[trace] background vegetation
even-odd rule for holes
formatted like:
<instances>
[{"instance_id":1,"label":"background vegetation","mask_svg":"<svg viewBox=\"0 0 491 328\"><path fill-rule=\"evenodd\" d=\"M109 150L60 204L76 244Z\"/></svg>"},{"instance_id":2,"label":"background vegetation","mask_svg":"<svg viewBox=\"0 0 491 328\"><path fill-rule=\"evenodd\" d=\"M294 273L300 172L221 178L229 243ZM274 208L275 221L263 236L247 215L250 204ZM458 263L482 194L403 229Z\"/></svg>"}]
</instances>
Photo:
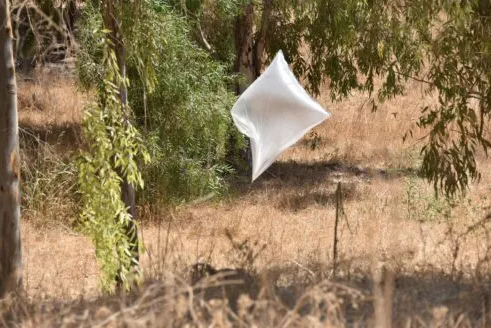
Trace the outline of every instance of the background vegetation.
<instances>
[{"instance_id":1,"label":"background vegetation","mask_svg":"<svg viewBox=\"0 0 491 328\"><path fill-rule=\"evenodd\" d=\"M51 62L19 77L21 137L23 160L23 198L26 300L4 300L0 303L0 322L10 326L186 326L327 326L487 327L490 317L489 161L485 153L489 136L488 19L485 2L421 1L402 2L376 1L152 1L144 2L137 26L132 12L125 13L127 56L131 120L152 160L145 165L143 156L136 159L146 188L138 194L138 213L143 228L140 237L145 247L141 258L146 284L132 294L110 298L100 293L97 283L102 268L96 264L93 246L72 226L81 207L80 184L101 200L107 192L98 180L76 184L81 172L73 160L83 151L111 145L81 131L84 115L97 113L92 104L101 104L98 92L108 76L98 3L84 3L76 26L75 43L66 41L63 50L77 55L75 68L70 60ZM270 19L263 63L282 47L296 74L334 116L282 156L253 186L229 177L239 168L245 142L232 126L228 113L234 101L237 83L247 78L237 76L237 25L251 3L256 32ZM345 214L341 223L338 269L334 275L332 254L335 207L335 185L342 182ZM208 278L196 279L196 262L206 263ZM259 33L252 33L250 46L254 49L262 42ZM96 130L100 126L85 118L85 126ZM101 206L111 221L110 207ZM434 192L435 187L453 199ZM238 291L248 295L239 300ZM482 172L481 184L475 181Z\"/></svg>"},{"instance_id":2,"label":"background vegetation","mask_svg":"<svg viewBox=\"0 0 491 328\"><path fill-rule=\"evenodd\" d=\"M190 199L211 193L219 195L226 187L225 177L232 172L232 167L226 160L233 160L232 155L236 155L244 145L242 138L232 127L229 111L235 100L235 96L229 88L232 78L223 65L213 61L204 51L190 41L188 24L164 2L155 1L150 3L145 18L139 26L132 24L132 28L127 37L127 43L132 45L130 49L136 48L128 62L128 78L132 83L129 89L129 102L143 134L152 159L151 163L143 168L144 180L148 182L143 197L146 201L164 200L168 201ZM81 41L85 52L81 51L79 63L80 78L84 86L90 87L101 70L101 51L94 37L91 27L96 26L101 19L98 11L94 9L86 9L84 16L85 28L81 34ZM138 52L151 52L151 62L147 63L152 71L152 83L150 91L140 77L141 65L140 58L134 54ZM234 144L235 150L230 148L230 142L232 138L237 141Z\"/></svg>"}]
</instances>

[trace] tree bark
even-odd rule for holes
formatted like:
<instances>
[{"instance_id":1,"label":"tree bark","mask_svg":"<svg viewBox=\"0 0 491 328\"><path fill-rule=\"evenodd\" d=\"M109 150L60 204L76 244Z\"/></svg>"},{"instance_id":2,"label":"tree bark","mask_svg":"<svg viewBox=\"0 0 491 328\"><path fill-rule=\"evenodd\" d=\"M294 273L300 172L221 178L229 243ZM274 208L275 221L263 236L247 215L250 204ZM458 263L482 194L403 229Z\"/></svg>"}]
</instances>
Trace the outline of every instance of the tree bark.
<instances>
[{"instance_id":1,"label":"tree bark","mask_svg":"<svg viewBox=\"0 0 491 328\"><path fill-rule=\"evenodd\" d=\"M15 66L13 54L13 39L8 0L0 0L0 216L0 299L8 293L19 292L22 286L22 254L20 232L20 167L18 143L17 94L15 75Z\"/></svg>"},{"instance_id":2,"label":"tree bark","mask_svg":"<svg viewBox=\"0 0 491 328\"><path fill-rule=\"evenodd\" d=\"M263 0L263 8L262 12L261 25L256 38L254 45L254 80L260 76L263 63L263 58L266 41L267 34L270 22L273 6L273 0Z\"/></svg>"},{"instance_id":3,"label":"tree bark","mask_svg":"<svg viewBox=\"0 0 491 328\"><path fill-rule=\"evenodd\" d=\"M238 82L236 88L237 95L242 94L247 88L251 84L260 76L262 67L264 50L268 28L273 7L273 0L263 0L261 23L260 27L255 38L255 7L252 0L244 6L242 14L236 17L234 35L235 39L236 59L234 67L234 71L242 76L244 79ZM252 157L251 148L249 142L245 156L249 166L249 171L252 170Z\"/></svg>"},{"instance_id":4,"label":"tree bark","mask_svg":"<svg viewBox=\"0 0 491 328\"><path fill-rule=\"evenodd\" d=\"M236 18L234 36L235 40L236 56L234 71L245 77L245 81L240 81L237 86L237 94L242 94L245 90L255 79L255 72L253 58L253 47L254 25L254 16L255 10L253 2L251 1L245 5L243 13Z\"/></svg>"},{"instance_id":5,"label":"tree bark","mask_svg":"<svg viewBox=\"0 0 491 328\"><path fill-rule=\"evenodd\" d=\"M273 0L262 0L262 8L261 21L256 34L255 17L255 7L252 1L244 6L242 14L236 18L235 27L235 41L236 53L235 72L241 74L246 80L239 82L237 88L237 94L243 93L248 86L260 76L262 67L267 34L273 9Z\"/></svg>"},{"instance_id":6,"label":"tree bark","mask_svg":"<svg viewBox=\"0 0 491 328\"><path fill-rule=\"evenodd\" d=\"M70 37L74 37L75 27L75 22L78 14L77 1L75 0L68 0L66 4L66 10L64 13L64 18L67 30L70 35Z\"/></svg>"},{"instance_id":7,"label":"tree bark","mask_svg":"<svg viewBox=\"0 0 491 328\"><path fill-rule=\"evenodd\" d=\"M111 31L110 36L114 49L121 77L124 81L126 78L126 70L125 49L123 41L123 32L118 12L122 12L122 1L118 0L105 0L103 4L104 16L103 14L105 28L107 28ZM126 234L132 246L129 250L132 256L135 266L139 266L139 256L138 235L136 223L136 212L135 189L128 181L121 170L116 169L122 180L121 187L121 194L123 202L128 209L131 219L126 228ZM124 83L119 85L119 96L121 104L121 110L125 113L128 105L127 96L127 88ZM116 281L119 288L122 285L121 274L117 274Z\"/></svg>"}]
</instances>

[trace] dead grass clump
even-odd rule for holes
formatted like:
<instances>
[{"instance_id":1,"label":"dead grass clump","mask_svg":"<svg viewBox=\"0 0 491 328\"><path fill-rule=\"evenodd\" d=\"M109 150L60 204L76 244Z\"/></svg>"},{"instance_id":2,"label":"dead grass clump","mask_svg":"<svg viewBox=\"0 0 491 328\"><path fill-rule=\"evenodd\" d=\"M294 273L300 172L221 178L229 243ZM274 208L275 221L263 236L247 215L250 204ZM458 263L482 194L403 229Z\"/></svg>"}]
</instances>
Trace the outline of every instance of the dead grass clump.
<instances>
[{"instance_id":1,"label":"dead grass clump","mask_svg":"<svg viewBox=\"0 0 491 328\"><path fill-rule=\"evenodd\" d=\"M231 280L219 281L215 279L208 279L193 287L175 276L168 276L167 281L148 285L138 293L126 296L101 297L91 300L82 299L63 303L51 300L15 298L4 300L0 303L0 322L7 327L176 327L258 327L311 327L316 326L345 327L347 321L344 309L344 299L348 297L358 299L363 296L360 292L338 284L326 283L313 286L305 291L294 308L288 308L272 294L263 294L256 298L252 298L246 294L238 295L235 291L236 304L231 308L230 294L209 298L200 290L217 290L235 282ZM350 307L355 303L349 301Z\"/></svg>"},{"instance_id":2,"label":"dead grass clump","mask_svg":"<svg viewBox=\"0 0 491 328\"><path fill-rule=\"evenodd\" d=\"M21 169L22 179L22 191L23 219L32 221L39 225L44 225L56 222L70 225L76 216L76 210L77 202L76 189L77 169L74 160L74 151L68 151L65 153L61 153L56 149L56 145L52 145L30 135L26 135L21 132L21 151L22 165Z\"/></svg>"},{"instance_id":3,"label":"dead grass clump","mask_svg":"<svg viewBox=\"0 0 491 328\"><path fill-rule=\"evenodd\" d=\"M301 286L292 280L286 287L275 280L260 280L257 294L251 296L250 289L235 289L231 286L249 286L239 274L231 280L220 274L206 277L193 286L179 276L168 273L165 280L153 282L130 294L77 299L64 302L48 298L8 298L0 302L0 323L6 327L150 327L333 327L458 327L487 327L490 296L488 286L465 281L459 283L433 272L416 276L406 276L398 272L389 273L382 268L358 284L347 281L332 281L326 280Z\"/></svg>"},{"instance_id":4,"label":"dead grass clump","mask_svg":"<svg viewBox=\"0 0 491 328\"><path fill-rule=\"evenodd\" d=\"M19 101L20 149L22 161L22 190L23 218L35 222L41 226L56 222L70 225L76 216L76 170L75 155L80 146L80 123L84 98L77 90L73 78L53 74L37 72L31 77L19 82L19 88L18 97Z\"/></svg>"},{"instance_id":5,"label":"dead grass clump","mask_svg":"<svg viewBox=\"0 0 491 328\"><path fill-rule=\"evenodd\" d=\"M84 97L78 91L76 87L75 82L72 78L65 77L54 74L35 74L34 77L24 81L19 81L18 103L19 109L19 123L21 127L30 127L37 130L46 130L50 127L72 126L79 125L81 120Z\"/></svg>"}]
</instances>

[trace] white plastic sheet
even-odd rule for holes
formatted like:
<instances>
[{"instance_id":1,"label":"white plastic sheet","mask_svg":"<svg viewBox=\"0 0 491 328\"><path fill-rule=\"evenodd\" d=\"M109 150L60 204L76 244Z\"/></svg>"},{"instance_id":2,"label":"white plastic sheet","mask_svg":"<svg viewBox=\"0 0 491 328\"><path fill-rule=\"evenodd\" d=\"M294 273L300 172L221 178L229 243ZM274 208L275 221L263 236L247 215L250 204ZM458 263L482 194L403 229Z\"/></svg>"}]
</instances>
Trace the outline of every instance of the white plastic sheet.
<instances>
[{"instance_id":1,"label":"white plastic sheet","mask_svg":"<svg viewBox=\"0 0 491 328\"><path fill-rule=\"evenodd\" d=\"M232 108L232 116L235 124L240 131L250 138L252 154L252 181L259 177L279 156L282 152L302 138L309 130L323 121L331 115L309 96L292 73L280 50L270 65L262 75L246 89Z\"/></svg>"}]
</instances>

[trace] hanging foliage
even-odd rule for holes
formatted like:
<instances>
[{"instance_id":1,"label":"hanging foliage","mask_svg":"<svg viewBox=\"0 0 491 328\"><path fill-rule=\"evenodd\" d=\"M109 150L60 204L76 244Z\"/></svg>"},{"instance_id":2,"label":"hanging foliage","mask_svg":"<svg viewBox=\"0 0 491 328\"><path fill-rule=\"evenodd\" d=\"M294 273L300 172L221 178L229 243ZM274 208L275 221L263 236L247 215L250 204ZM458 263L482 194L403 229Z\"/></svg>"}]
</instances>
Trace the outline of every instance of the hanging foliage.
<instances>
[{"instance_id":1,"label":"hanging foliage","mask_svg":"<svg viewBox=\"0 0 491 328\"><path fill-rule=\"evenodd\" d=\"M127 290L140 274L138 263L132 263L136 258L131 252L137 242L138 238L131 238L131 234L135 235L137 231L129 231L129 227L136 227L132 218L121 196L121 185L124 178L132 187L143 188L143 179L138 167L139 162L148 163L150 158L139 132L132 122L132 113L129 107L122 102L120 96L121 88L129 86L129 81L121 75L113 44L109 36L110 31L97 28L92 31L94 40L99 40L98 44L102 57L96 81L97 100L86 107L83 123L83 131L87 148L83 153L79 162L79 191L81 195L81 229L94 243L96 250L96 256L102 271L101 284L104 291L112 291L117 278ZM134 267L137 271L131 271Z\"/></svg>"},{"instance_id":2,"label":"hanging foliage","mask_svg":"<svg viewBox=\"0 0 491 328\"><path fill-rule=\"evenodd\" d=\"M127 74L132 83L128 91L128 99L153 161L142 168L146 186L143 196L147 201L162 200L171 202L191 199L212 193L221 194L227 187L226 177L232 172L230 163L235 161L244 146L244 139L233 126L229 112L236 99L231 87L233 80L224 65L213 60L208 53L190 40L190 26L166 1L149 0L141 2L145 5L139 13L125 13L125 26L130 26L125 34L127 55ZM82 85L90 88L96 80L100 80L102 51L100 44L89 31L93 31L100 23L101 18L97 11L87 7L85 11L84 28L80 37L84 50L79 55L79 79ZM139 24L134 22L137 15Z\"/></svg>"},{"instance_id":3,"label":"hanging foliage","mask_svg":"<svg viewBox=\"0 0 491 328\"><path fill-rule=\"evenodd\" d=\"M480 178L476 157L479 150L486 152L491 146L489 130L491 91L490 75L491 49L489 36L491 31L491 6L488 0L406 0L400 1L378 0L367 1L351 0L261 0L224 0L215 2L204 0L163 0L180 8L198 32L193 35L206 37L206 48L217 58L228 58L230 49L221 45L234 43L233 34L226 32L240 29L229 13L216 10L218 4L239 5L243 13L253 7L253 45L246 50L250 52L260 40L262 28L267 23L265 50L270 59L281 49L297 76L303 76L307 86L313 94L319 94L322 87L327 85L332 99L337 100L347 97L354 91L367 92L371 98L372 109L376 110L378 103L404 93L406 82L410 80L421 82L426 91L438 95L438 105L421 108L417 126L429 132L423 140L421 175L434 185L435 191L451 197L466 191L470 183ZM255 66L258 60L249 60L248 66ZM209 21L210 12L215 19ZM264 15L266 7L269 15Z\"/></svg>"},{"instance_id":4,"label":"hanging foliage","mask_svg":"<svg viewBox=\"0 0 491 328\"><path fill-rule=\"evenodd\" d=\"M145 133L147 144L152 156L152 163L145 168L144 176L147 183L146 196L152 199L185 200L211 193L220 194L226 187L225 177L232 171L227 161L231 154L237 154L244 145L243 138L232 125L230 111L236 99L234 94L230 89L231 79L223 65L213 61L207 53L191 42L187 23L168 6L155 3L143 24L133 31L133 39L137 40L152 31L154 43L150 45L141 45L141 49L151 46L154 53L152 64L155 80L153 92L149 94L147 89L137 77L139 75L137 58L131 57L128 62L130 78L135 82L129 92L130 103ZM230 138L238 140L234 149L230 149Z\"/></svg>"}]
</instances>

